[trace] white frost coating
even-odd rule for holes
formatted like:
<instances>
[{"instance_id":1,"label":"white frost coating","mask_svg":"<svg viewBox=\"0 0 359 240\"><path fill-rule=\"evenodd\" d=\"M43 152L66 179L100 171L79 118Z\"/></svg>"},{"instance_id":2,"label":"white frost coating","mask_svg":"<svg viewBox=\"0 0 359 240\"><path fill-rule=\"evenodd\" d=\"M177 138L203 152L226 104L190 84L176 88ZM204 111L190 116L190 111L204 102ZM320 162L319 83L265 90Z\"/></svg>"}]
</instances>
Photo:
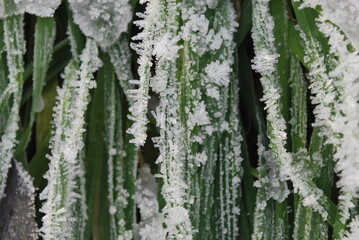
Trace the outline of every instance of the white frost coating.
<instances>
[{"instance_id":1,"label":"white frost coating","mask_svg":"<svg viewBox=\"0 0 359 240\"><path fill-rule=\"evenodd\" d=\"M357 240L359 237L359 218L358 216L354 218L349 225L349 230L350 231L346 232L344 239L343 237L343 240Z\"/></svg>"},{"instance_id":2,"label":"white frost coating","mask_svg":"<svg viewBox=\"0 0 359 240\"><path fill-rule=\"evenodd\" d=\"M271 132L269 133L270 143L275 160L279 166L281 174L283 179L288 178L293 182L294 187L294 191L299 193L303 197L303 201L321 214L325 220L329 214L326 209L327 203L322 190L316 187L312 181L303 177L301 172L293 166L293 157L285 148L285 144L287 139L285 122L280 110L279 98L280 96L277 71L275 71L277 62L277 53L275 49L273 30L274 26L274 22L272 17L269 12L269 0L253 0L253 20L252 37L254 41L254 47L256 56L253 61L253 68L262 75L261 79L264 95L262 101L266 103L267 119L271 127Z\"/></svg>"},{"instance_id":3,"label":"white frost coating","mask_svg":"<svg viewBox=\"0 0 359 240\"><path fill-rule=\"evenodd\" d=\"M328 141L334 144L337 150L334 155L337 162L335 171L339 173L340 179L337 184L344 192L348 192L355 197L359 197L359 108L359 50L348 51L348 45L351 43L341 34L339 29L325 21L327 19L324 12L318 20L318 24L319 30L325 34L329 38L330 51L336 58L331 60L335 68L329 72L329 77L335 79L334 83L339 92L339 95L335 102L335 114L330 120L329 125L331 129L335 134Z\"/></svg>"},{"instance_id":4,"label":"white frost coating","mask_svg":"<svg viewBox=\"0 0 359 240\"><path fill-rule=\"evenodd\" d=\"M289 194L290 193L287 187L285 180L280 174L280 170L273 158L273 154L271 150L265 150L265 148L262 144L258 136L258 154L259 158L263 158L266 162L266 166L261 166L259 170L260 172L262 168L267 170L267 175L260 177L253 185L259 188L264 187L268 195L266 200L269 200L270 197L280 202L284 201Z\"/></svg>"},{"instance_id":5,"label":"white frost coating","mask_svg":"<svg viewBox=\"0 0 359 240\"><path fill-rule=\"evenodd\" d=\"M320 6L322 10L321 15L325 16L329 20L335 24L340 27L340 29L344 31L347 36L356 49L359 50L359 33L358 35L359 29L359 3L355 0L344 0L340 1L332 0L305 0L301 6L302 7L310 7L315 8L316 6Z\"/></svg>"},{"instance_id":6,"label":"white frost coating","mask_svg":"<svg viewBox=\"0 0 359 240\"><path fill-rule=\"evenodd\" d=\"M11 159L13 156L14 150L17 143L16 136L19 125L18 126L20 120L19 113L21 102L23 82L23 55L25 52L25 45L23 27L23 18L22 17L10 20L13 22L4 21L4 40L7 50L7 62L9 70L9 83L7 87L9 89L9 93L13 95L13 101L5 129L5 130L1 137L0 148L0 200L2 199L5 187L8 170L11 165Z\"/></svg>"},{"instance_id":7,"label":"white frost coating","mask_svg":"<svg viewBox=\"0 0 359 240\"><path fill-rule=\"evenodd\" d=\"M150 173L150 167L146 164L142 165L138 171L137 190L135 199L141 215L141 221L138 225L136 229L141 240L165 240L167 232L163 225L164 221L163 214L159 212L159 208L157 196L157 185L155 177Z\"/></svg>"},{"instance_id":8,"label":"white frost coating","mask_svg":"<svg viewBox=\"0 0 359 240\"><path fill-rule=\"evenodd\" d=\"M216 84L220 86L224 86L227 87L229 83L230 79L229 80L229 75L232 71L228 62L221 63L217 60L214 62L212 62L205 67L205 70L206 74L205 78L208 82Z\"/></svg>"},{"instance_id":9,"label":"white frost coating","mask_svg":"<svg viewBox=\"0 0 359 240\"><path fill-rule=\"evenodd\" d=\"M314 96L311 101L318 106L314 110L316 117L316 125L323 127L322 134L328 138L327 142L332 144L336 149L334 156L336 163L335 169L340 178L337 184L341 189L341 195L339 198L340 221L344 224L350 216L349 209L353 207L352 199L359 197L359 169L358 158L359 150L357 146L359 145L359 106L358 102L359 94L358 78L359 74L359 59L357 50L349 51L348 46L351 42L343 36L339 29L327 21L330 14L323 11L317 20L319 29L329 39L330 51L332 57L328 59L331 67L327 69L323 56L319 56L316 43L307 39L304 33L299 28L301 36L305 41L306 46L305 51L306 55L305 60L308 64L311 83L310 87ZM343 231L339 233L343 237Z\"/></svg>"},{"instance_id":10,"label":"white frost coating","mask_svg":"<svg viewBox=\"0 0 359 240\"><path fill-rule=\"evenodd\" d=\"M178 50L182 48L182 47L177 45L177 42L181 39L177 36L171 39L171 38L169 33L165 33L164 35L158 38L154 44L153 55L157 57L158 58L163 58L169 60L175 60L178 54Z\"/></svg>"},{"instance_id":11,"label":"white frost coating","mask_svg":"<svg viewBox=\"0 0 359 240\"><path fill-rule=\"evenodd\" d=\"M41 231L44 239L82 239L84 232L84 222L87 218L86 211L86 207L83 200L85 198L84 187L84 179L81 159L79 155L81 150L84 146L82 134L85 130L85 123L84 116L89 99L89 89L96 86L92 73L96 71L101 65L101 60L97 57L98 51L96 43L92 40L88 39L84 50L80 57L81 61L81 65L78 71L74 61L70 62L65 71L65 80L63 88L58 88L57 104L54 109L54 129L53 136L50 143L51 151L51 156L46 156L50 159L49 169L45 176L48 181L48 185L41 194L39 198L47 200L40 210L45 214L42 220L43 224Z\"/></svg>"},{"instance_id":12,"label":"white frost coating","mask_svg":"<svg viewBox=\"0 0 359 240\"><path fill-rule=\"evenodd\" d=\"M61 0L24 0L22 1L26 12L30 14L32 14L43 17L48 17L53 15L56 9L57 9L61 2Z\"/></svg>"},{"instance_id":13,"label":"white frost coating","mask_svg":"<svg viewBox=\"0 0 359 240\"><path fill-rule=\"evenodd\" d=\"M330 68L327 75L322 74L317 78L313 78L318 82L313 82L312 85L318 84L314 89L322 88L324 93L319 92L317 99L321 100L317 111L317 118L327 118L324 123L327 129L324 133L328 138L328 143L332 143L336 150L334 154L334 158L336 162L335 170L338 174L340 178L337 184L340 188L341 194L339 198L340 222L345 223L350 216L349 209L354 208L353 201L354 198L359 198L359 105L358 101L359 97L359 55L358 48L352 40L350 35L345 32L346 28L342 28L347 35L346 38L339 29L327 20L332 20L334 12L340 15L344 10L338 6L339 10L332 12L323 5L323 10L317 20L317 24L321 32L329 39L330 53L333 57L329 59ZM311 63L313 75L324 72L323 68ZM349 6L346 10L348 15L350 11L357 11L357 9ZM348 50L349 44L354 44L355 50ZM321 83L317 80L324 75L325 82ZM339 234L344 236L344 228ZM305 44L309 45L308 39ZM344 1L346 5L351 4ZM343 26L338 23L341 28ZM356 217L354 221L358 221ZM348 235L352 237L356 235ZM308 52L309 57L311 52Z\"/></svg>"},{"instance_id":14,"label":"white frost coating","mask_svg":"<svg viewBox=\"0 0 359 240\"><path fill-rule=\"evenodd\" d=\"M15 7L9 12L6 15L22 14L26 12L30 14L36 15L42 17L48 17L53 16L54 13L56 9L57 9L61 2L61 0L14 0ZM4 18L5 16L3 2L4 1L0 1L0 18Z\"/></svg>"},{"instance_id":15,"label":"white frost coating","mask_svg":"<svg viewBox=\"0 0 359 240\"><path fill-rule=\"evenodd\" d=\"M28 205L32 205L35 204L35 188L33 185L33 180L32 178L26 170L25 172L25 170L21 164L16 161L14 161L16 169L17 169L17 174L19 175L18 182L20 187L19 192L20 190L21 195L27 195L30 199L30 204ZM36 215L32 216L35 217L35 216Z\"/></svg>"},{"instance_id":16,"label":"white frost coating","mask_svg":"<svg viewBox=\"0 0 359 240\"><path fill-rule=\"evenodd\" d=\"M124 37L120 37L120 40L115 43L116 44L111 45L108 51L111 61L114 67L115 72L119 81L120 85L122 88L130 104L132 104L132 99L129 98L128 94L128 90L134 87L130 84L130 80L134 78L133 77L131 69L131 57L130 48L128 44L128 39Z\"/></svg>"},{"instance_id":17,"label":"white frost coating","mask_svg":"<svg viewBox=\"0 0 359 240\"><path fill-rule=\"evenodd\" d=\"M148 2L145 13L137 15L143 19L134 22L138 27L143 30L137 35L133 37L133 40L141 42L130 45L139 54L138 63L139 65L138 70L139 80L132 82L139 87L136 89L131 89L127 91L129 98L133 101L129 109L131 114L128 118L134 121L133 125L127 130L128 133L133 135L134 139L130 141L138 146L144 145L147 135L146 133L148 120L147 117L147 111L149 96L149 89L151 74L153 47L155 34L158 30L158 19L161 9L161 5L159 0L154 0ZM159 60L163 54L161 54L157 51ZM167 44L167 46L171 46L173 44ZM143 1L142 3L146 3L147 1Z\"/></svg>"},{"instance_id":18,"label":"white frost coating","mask_svg":"<svg viewBox=\"0 0 359 240\"><path fill-rule=\"evenodd\" d=\"M209 24L209 20L205 17L204 13L198 13L198 9L193 7L188 9L182 13L182 17L185 22L183 27L182 25L182 38L190 43L191 47L195 51L200 55L204 54L207 49L207 36Z\"/></svg>"},{"instance_id":19,"label":"white frost coating","mask_svg":"<svg viewBox=\"0 0 359 240\"><path fill-rule=\"evenodd\" d=\"M205 125L210 124L210 120L208 114L206 110L206 107L204 102L200 101L197 106L194 107L193 113L190 113L188 117L188 122L187 122L189 130L194 130L192 129L196 126L201 126Z\"/></svg>"},{"instance_id":20,"label":"white frost coating","mask_svg":"<svg viewBox=\"0 0 359 240\"><path fill-rule=\"evenodd\" d=\"M69 0L70 5L73 13L75 23L79 25L85 36L94 38L101 47L105 48L111 45L119 38L122 33L127 31L128 25L132 18L132 13L131 6L127 0L90 0L92 1L84 0Z\"/></svg>"}]
</instances>

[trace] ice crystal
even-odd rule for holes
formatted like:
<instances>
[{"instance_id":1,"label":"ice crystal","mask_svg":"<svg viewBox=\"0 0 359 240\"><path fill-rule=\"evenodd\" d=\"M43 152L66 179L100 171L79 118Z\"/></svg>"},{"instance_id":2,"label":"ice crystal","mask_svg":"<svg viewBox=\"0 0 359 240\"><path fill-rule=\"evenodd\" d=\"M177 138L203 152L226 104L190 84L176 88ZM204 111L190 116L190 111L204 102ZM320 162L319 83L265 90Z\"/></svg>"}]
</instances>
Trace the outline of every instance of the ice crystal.
<instances>
[{"instance_id":1,"label":"ice crystal","mask_svg":"<svg viewBox=\"0 0 359 240\"><path fill-rule=\"evenodd\" d=\"M105 48L117 41L121 34L127 31L128 25L132 17L131 5L129 4L128 0L95 0L91 1L75 0L70 0L70 5L74 15L74 22L79 25L85 36L94 38L101 47Z\"/></svg>"},{"instance_id":2,"label":"ice crystal","mask_svg":"<svg viewBox=\"0 0 359 240\"><path fill-rule=\"evenodd\" d=\"M121 87L126 95L127 99L130 103L132 103L132 99L128 96L128 90L134 88L134 86L130 84L133 77L131 69L131 57L130 48L128 44L128 39L124 37L120 37L120 40L110 46L109 49L108 53L110 57L112 63L114 67L115 72L119 81Z\"/></svg>"},{"instance_id":3,"label":"ice crystal","mask_svg":"<svg viewBox=\"0 0 359 240\"><path fill-rule=\"evenodd\" d=\"M146 116L149 96L148 97L151 74L152 60L154 39L154 35L158 30L158 21L157 17L161 15L161 4L159 0L147 2L146 10L144 14L139 14L140 17L145 18L135 22L135 24L143 30L132 39L140 42L132 45L132 48L135 49L140 56L138 60L139 68L138 67L139 80L134 82L138 87L138 89L132 89L127 91L129 98L133 100L133 102L130 108L131 115L130 117L134 122L130 129L128 129L128 133L132 134L135 138L131 141L138 146L145 144L146 139L147 123L148 121Z\"/></svg>"},{"instance_id":4,"label":"ice crystal","mask_svg":"<svg viewBox=\"0 0 359 240\"><path fill-rule=\"evenodd\" d=\"M349 229L351 229L346 233L344 238L342 239L345 240L356 240L358 238L359 234L359 218L358 216L354 218L349 225Z\"/></svg>"},{"instance_id":5,"label":"ice crystal","mask_svg":"<svg viewBox=\"0 0 359 240\"><path fill-rule=\"evenodd\" d=\"M23 55L25 51L25 47L23 27L23 16L18 16L16 17L6 18L4 21L4 39L7 50L7 62L9 70L9 81L8 85L9 93L13 95L13 101L7 122L5 130L1 137L0 148L0 201L2 199L6 182L6 178L8 170L11 164L11 159L13 156L14 150L17 143L16 138L17 131L19 127L19 113L21 101L23 82Z\"/></svg>"},{"instance_id":6,"label":"ice crystal","mask_svg":"<svg viewBox=\"0 0 359 240\"><path fill-rule=\"evenodd\" d=\"M51 140L51 150L49 169L45 176L48 181L48 185L41 194L40 198L46 200L41 210L45 215L43 218L43 226L41 230L44 239L65 239L82 238L84 233L84 223L87 217L86 212L84 186L83 168L80 156L80 152L84 145L82 135L84 131L84 115L89 99L89 89L96 86L93 77L92 73L98 69L102 62L97 58L98 51L96 43L92 40L88 39L84 50L81 56L81 64L78 70L75 62L71 61L65 71L65 82L63 88L58 89L57 105L54 109L55 113L54 126L54 134Z\"/></svg>"},{"instance_id":7,"label":"ice crystal","mask_svg":"<svg viewBox=\"0 0 359 240\"><path fill-rule=\"evenodd\" d=\"M2 18L6 16L9 16L17 14L22 14L26 12L30 14L33 14L42 17L48 17L53 15L56 9L57 9L61 2L61 0L15 0L12 5L8 9L6 15L5 12L3 4L3 1L0 1L0 18Z\"/></svg>"},{"instance_id":8,"label":"ice crystal","mask_svg":"<svg viewBox=\"0 0 359 240\"><path fill-rule=\"evenodd\" d=\"M232 71L230 67L229 63L220 63L217 59L217 61L209 63L205 68L206 76L205 78L208 82L216 84L220 86L228 86L230 80L229 77L230 72Z\"/></svg>"},{"instance_id":9,"label":"ice crystal","mask_svg":"<svg viewBox=\"0 0 359 240\"><path fill-rule=\"evenodd\" d=\"M359 37L358 33L359 29L359 17L358 19L359 11L359 5L355 1L349 0L344 0L339 2L331 0L304 0L301 7L310 7L314 8L318 6L321 8L321 15L324 16L328 20L334 23L339 26L341 30L345 32L350 41L355 47L357 49L359 49Z\"/></svg>"},{"instance_id":10,"label":"ice crystal","mask_svg":"<svg viewBox=\"0 0 359 240\"><path fill-rule=\"evenodd\" d=\"M278 79L278 75L276 71L276 67L278 55L274 43L273 29L274 27L273 17L269 13L269 0L254 0L253 5L254 9L253 22L252 34L256 56L253 61L253 68L262 75L261 79L264 95L262 99L266 105L267 115L267 119L270 125L271 131L269 134L270 146L273 151L275 161L279 166L282 179L290 179L293 183L295 192L297 192L302 196L306 206L310 206L321 214L325 220L328 215L326 208L327 203L322 190L316 187L314 183L309 179L305 178L293 164L293 157L285 148L286 138L287 140L285 120L280 111L279 97L280 93ZM312 86L317 91L321 91L320 87ZM320 65L319 60L312 64ZM319 118L324 121L324 117ZM330 99L330 95L326 100Z\"/></svg>"},{"instance_id":11,"label":"ice crystal","mask_svg":"<svg viewBox=\"0 0 359 240\"><path fill-rule=\"evenodd\" d=\"M139 171L137 183L136 202L141 214L141 221L138 225L137 228L140 239L149 240L165 240L166 230L163 225L164 221L163 214L159 212L159 208L157 196L157 185L155 177L151 173L149 166L145 164L139 168L138 173Z\"/></svg>"}]
</instances>

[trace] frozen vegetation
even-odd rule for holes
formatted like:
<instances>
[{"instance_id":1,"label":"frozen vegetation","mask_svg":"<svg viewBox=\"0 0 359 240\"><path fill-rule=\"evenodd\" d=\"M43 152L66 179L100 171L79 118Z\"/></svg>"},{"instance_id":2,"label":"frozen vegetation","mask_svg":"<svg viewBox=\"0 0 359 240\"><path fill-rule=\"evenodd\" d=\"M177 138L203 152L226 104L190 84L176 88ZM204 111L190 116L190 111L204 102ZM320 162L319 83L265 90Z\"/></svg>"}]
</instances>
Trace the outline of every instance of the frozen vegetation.
<instances>
[{"instance_id":1,"label":"frozen vegetation","mask_svg":"<svg viewBox=\"0 0 359 240\"><path fill-rule=\"evenodd\" d=\"M353 0L110 0L0 0L0 221L0 236L9 239L66 239L155 240L250 239L255 240L282 239L359 240L359 3ZM18 225L21 200L30 210L26 216L27 228Z\"/></svg>"}]
</instances>

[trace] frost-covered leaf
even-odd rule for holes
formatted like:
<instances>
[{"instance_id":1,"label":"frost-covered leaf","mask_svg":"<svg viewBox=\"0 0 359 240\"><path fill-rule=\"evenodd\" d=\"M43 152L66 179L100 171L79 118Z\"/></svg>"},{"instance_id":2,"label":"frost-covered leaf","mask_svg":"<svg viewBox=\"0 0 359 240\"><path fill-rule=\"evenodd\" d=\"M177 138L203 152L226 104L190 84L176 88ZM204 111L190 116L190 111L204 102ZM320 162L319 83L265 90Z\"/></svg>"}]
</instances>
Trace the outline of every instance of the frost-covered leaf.
<instances>
[{"instance_id":1,"label":"frost-covered leaf","mask_svg":"<svg viewBox=\"0 0 359 240\"><path fill-rule=\"evenodd\" d=\"M107 147L108 185L108 195L110 223L110 231L111 239L132 239L132 227L136 221L135 212L134 188L135 184L133 181L136 177L137 156L128 150L138 149L133 144L126 142L126 136L123 130L125 123L123 120L123 113L124 111L122 106L119 85L115 77L115 73L111 63L109 57L105 55L103 68L99 72L97 79L104 82L104 103L106 107L104 112L105 122L105 140Z\"/></svg>"},{"instance_id":2,"label":"frost-covered leaf","mask_svg":"<svg viewBox=\"0 0 359 240\"><path fill-rule=\"evenodd\" d=\"M85 130L85 125L84 116L89 99L89 90L95 87L96 83L93 79L93 73L101 66L101 62L98 57L98 50L97 45L93 40L88 39L84 50L80 57L81 64L78 70L75 61L70 62L65 71L65 80L63 88L58 88L58 101L57 105L54 109L55 113L54 126L54 134L51 140L51 156L48 157L50 161L49 170L44 177L48 180L48 184L41 194L40 198L46 201L41 209L44 214L43 223L41 230L44 239L83 239L85 223L87 216L86 211L84 185L83 166L80 156L80 152L84 145L82 135Z\"/></svg>"},{"instance_id":3,"label":"frost-covered leaf","mask_svg":"<svg viewBox=\"0 0 359 240\"><path fill-rule=\"evenodd\" d=\"M310 7L315 8L319 6L321 10L321 14L328 20L339 26L341 30L345 33L350 41L355 47L358 51L359 47L359 21L358 17L359 13L359 6L356 1L348 0L344 0L339 2L330 0L304 0L301 7Z\"/></svg>"},{"instance_id":4,"label":"frost-covered leaf","mask_svg":"<svg viewBox=\"0 0 359 240\"><path fill-rule=\"evenodd\" d=\"M158 22L161 17L163 7L160 1L157 0L148 2L145 13L138 15L143 19L135 21L135 24L143 31L132 38L140 43L134 43L130 46L139 54L138 62L139 66L138 69L139 80L135 80L131 82L138 88L128 90L127 93L132 103L130 107L130 119L134 121L131 127L127 131L128 133L133 135L134 139L130 141L134 143L139 147L145 143L147 135L146 133L148 120L147 117L147 110L148 104L150 83L153 52L154 39L159 27Z\"/></svg>"},{"instance_id":5,"label":"frost-covered leaf","mask_svg":"<svg viewBox=\"0 0 359 240\"><path fill-rule=\"evenodd\" d=\"M108 52L120 85L127 98L127 100L132 104L132 99L130 98L128 90L133 88L136 86L131 85L131 80L133 79L133 75L131 69L131 56L130 49L127 37L123 36L117 41L110 46Z\"/></svg>"},{"instance_id":6,"label":"frost-covered leaf","mask_svg":"<svg viewBox=\"0 0 359 240\"><path fill-rule=\"evenodd\" d=\"M178 4L174 1L149 1L145 13L137 23L144 30L133 40L140 40L132 46L140 54L139 65L140 80L136 82L140 88L131 91L136 102L131 106L132 118L137 122L129 131L144 141L146 128L142 128L147 120L146 116L149 84L160 98L159 107L152 113L160 130L160 136L153 140L161 152L157 161L161 169L159 177L163 178L162 194L166 203L162 211L169 238L179 238L188 239L197 238L197 229L207 229L202 238L235 238L239 232L235 217L239 214L237 186L240 182L240 136L238 136L237 102L233 96L229 101L230 82L233 78L231 67L233 63L233 34L237 25L234 19L235 15L233 7L229 1L220 2L188 1ZM215 170L223 173L214 187L211 183L214 179ZM211 216L215 215L219 220L211 230ZM214 8L218 14L208 17L204 14ZM214 191L217 187L222 190L221 197L214 195ZM153 57L156 62L153 75L151 71ZM204 56L205 53L213 55L213 59ZM231 88L234 94L237 95L236 88ZM218 144L223 139L223 145ZM203 93L210 93L208 97ZM229 111L228 103L232 107Z\"/></svg>"},{"instance_id":7,"label":"frost-covered leaf","mask_svg":"<svg viewBox=\"0 0 359 240\"><path fill-rule=\"evenodd\" d=\"M17 141L16 140L16 136L20 119L19 118L19 114L23 84L23 55L25 51L25 46L23 28L23 16L20 15L6 17L4 20L4 39L7 50L7 62L9 73L9 82L7 87L12 95L13 97L13 101L7 121L5 130L1 137L0 148L0 199L2 198L5 186L7 173L10 166L11 161Z\"/></svg>"},{"instance_id":8,"label":"frost-covered leaf","mask_svg":"<svg viewBox=\"0 0 359 240\"><path fill-rule=\"evenodd\" d=\"M324 195L322 190L316 187L313 181L309 178L305 177L302 170L293 165L293 156L286 150L285 145L287 140L286 127L285 121L280 109L279 99L280 95L278 79L279 77L276 68L278 54L274 45L273 27L274 27L273 17L269 13L269 0L253 0L253 20L252 37L254 41L254 47L256 56L253 60L253 68L261 74L261 83L263 87L264 95L262 99L266 104L268 127L268 133L270 141L270 146L274 154L274 158L280 169L281 179L290 179L293 183L294 191L299 193L303 198L303 204L306 206L312 206L314 210L319 212L325 220L328 218L330 204ZM318 61L312 63L318 65Z\"/></svg>"},{"instance_id":9,"label":"frost-covered leaf","mask_svg":"<svg viewBox=\"0 0 359 240\"><path fill-rule=\"evenodd\" d=\"M22 14L26 12L30 14L33 14L42 17L47 17L52 16L57 8L60 4L62 0L10 0L11 4L11 5L8 6L6 10L5 9L2 1L0 1L0 18L17 14ZM3 1L7 1L9 0L5 0Z\"/></svg>"},{"instance_id":10,"label":"frost-covered leaf","mask_svg":"<svg viewBox=\"0 0 359 240\"><path fill-rule=\"evenodd\" d=\"M127 31L128 25L132 17L131 5L129 4L128 0L95 0L91 1L75 0L69 0L75 23L79 25L85 36L94 38L101 47L105 48L117 41L121 34Z\"/></svg>"},{"instance_id":11,"label":"frost-covered leaf","mask_svg":"<svg viewBox=\"0 0 359 240\"><path fill-rule=\"evenodd\" d=\"M300 30L301 35L307 47L305 53L310 71L311 81L311 91L316 95L312 98L313 103L319 103L315 110L316 118L316 123L323 127L322 134L327 137L327 143L333 144L335 149L334 158L336 162L335 169L340 178L337 184L341 189L339 205L338 220L334 229L334 235L338 238L342 238L344 234L346 222L350 217L349 209L353 208L353 199L358 198L359 187L358 182L359 166L357 161L359 152L357 147L359 143L358 121L359 111L359 106L358 101L359 95L358 76L359 74L358 69L359 61L357 43L346 30L354 26L345 22L349 20L343 17L341 20L335 18L341 16L345 12L357 11L356 6L351 6L352 3L344 2L345 9L338 6L333 2L327 6L323 6L323 2L319 1L312 5L306 2L305 5L312 6L321 5L322 9L317 20L317 25L319 29L329 40L329 57L323 56L317 57L320 49L316 49L316 43L309 38ZM331 23L330 21L336 23L341 29ZM349 46L354 45L354 49ZM355 22L357 19L351 19Z\"/></svg>"}]
</instances>

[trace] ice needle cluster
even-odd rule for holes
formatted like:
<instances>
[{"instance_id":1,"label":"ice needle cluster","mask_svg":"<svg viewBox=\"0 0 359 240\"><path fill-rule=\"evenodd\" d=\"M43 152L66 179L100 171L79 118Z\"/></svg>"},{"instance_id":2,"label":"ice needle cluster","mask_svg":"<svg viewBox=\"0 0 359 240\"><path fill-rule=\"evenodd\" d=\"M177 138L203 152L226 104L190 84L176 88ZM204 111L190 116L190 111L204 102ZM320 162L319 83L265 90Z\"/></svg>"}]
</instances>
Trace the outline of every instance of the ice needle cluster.
<instances>
[{"instance_id":1,"label":"ice needle cluster","mask_svg":"<svg viewBox=\"0 0 359 240\"><path fill-rule=\"evenodd\" d=\"M71 239L82 238L84 233L85 222L87 218L85 200L83 168L83 164L79 158L79 153L84 145L83 141L84 123L85 125L84 116L89 100L89 90L97 86L92 75L100 66L101 62L98 58L98 48L96 43L92 40L88 39L84 50L81 56L81 64L79 69L74 61L70 62L65 71L65 79L64 86L58 89L57 105L54 110L54 127L53 136L51 140L51 153L48 157L50 161L49 169L45 176L48 181L48 184L41 194L41 199L46 200L41 210L45 214L43 218L43 225L41 229L42 235L44 239Z\"/></svg>"}]
</instances>

